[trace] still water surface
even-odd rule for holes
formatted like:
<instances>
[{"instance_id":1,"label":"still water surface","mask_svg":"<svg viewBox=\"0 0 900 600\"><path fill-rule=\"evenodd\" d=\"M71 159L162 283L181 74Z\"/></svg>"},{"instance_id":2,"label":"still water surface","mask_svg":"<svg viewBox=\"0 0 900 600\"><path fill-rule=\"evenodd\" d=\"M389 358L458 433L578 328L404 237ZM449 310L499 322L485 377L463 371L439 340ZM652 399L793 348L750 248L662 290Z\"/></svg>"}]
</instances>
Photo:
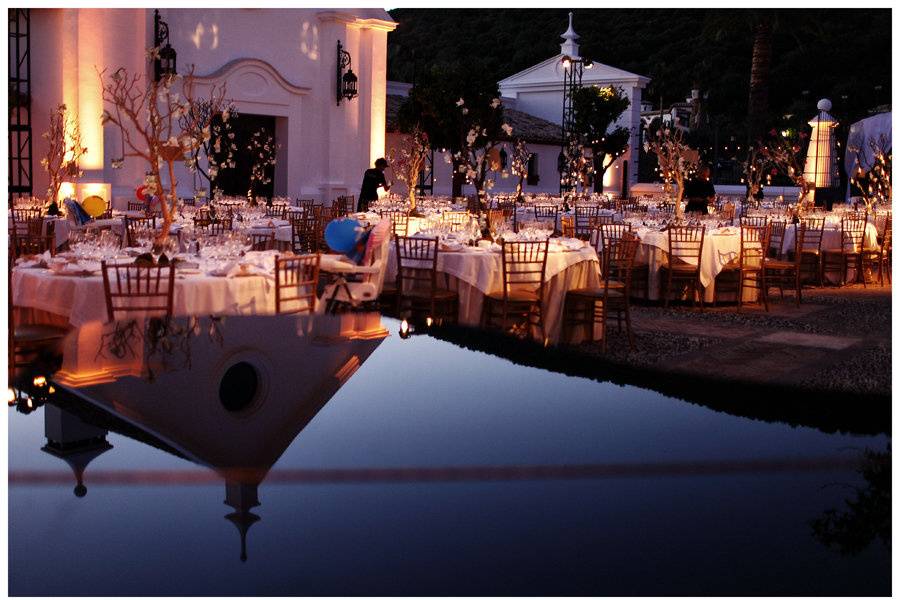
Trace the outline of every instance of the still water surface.
<instances>
[{"instance_id":1,"label":"still water surface","mask_svg":"<svg viewBox=\"0 0 900 600\"><path fill-rule=\"evenodd\" d=\"M741 470L741 466L815 460L838 462L868 450L887 452L888 436L850 436L733 416L635 387L604 383L527 367L421 335L404 340L393 334L355 353L363 363L343 384L308 395L301 386L272 386L273 397L257 412L228 421L179 413L182 407L209 401L161 373L153 383L132 376L79 390L86 402L137 426L144 435L106 434L111 449L99 454L85 469L86 496L73 495L74 476L62 459L45 451L47 421L75 413L91 424L72 397L23 415L10 409L9 580L12 595L705 595L866 595L890 593L890 550L876 539L853 555L821 543L810 524L830 509L843 510L855 487L868 484L852 467ZM242 561L239 527L224 517L237 511L226 504L226 485L211 474L234 455L260 461L259 505L234 520L247 526L246 561ZM337 365L312 350L292 358L281 348L269 368L285 381ZM271 419L247 437L234 433L265 417L270 406L311 403L310 411ZM565 468L554 477L535 477L536 468L512 478L517 467ZM190 368L191 378L207 377L202 348ZM384 473L387 468L419 468L399 481ZM332 475L314 483L302 475L327 470ZM193 457L188 460L148 443L154 441ZM240 320L232 318L222 327L226 341ZM731 465L707 473L696 465L711 463ZM585 467L592 475L573 477L571 466ZM37 483L34 476L53 473L52 483ZM455 481L435 481L462 472L470 474ZM177 474L200 474L195 481L182 481ZM386 329L397 331L397 322L384 318ZM92 483L92 472L111 476ZM115 475L138 474L130 483ZM269 436L272 448L258 441Z\"/></svg>"}]
</instances>

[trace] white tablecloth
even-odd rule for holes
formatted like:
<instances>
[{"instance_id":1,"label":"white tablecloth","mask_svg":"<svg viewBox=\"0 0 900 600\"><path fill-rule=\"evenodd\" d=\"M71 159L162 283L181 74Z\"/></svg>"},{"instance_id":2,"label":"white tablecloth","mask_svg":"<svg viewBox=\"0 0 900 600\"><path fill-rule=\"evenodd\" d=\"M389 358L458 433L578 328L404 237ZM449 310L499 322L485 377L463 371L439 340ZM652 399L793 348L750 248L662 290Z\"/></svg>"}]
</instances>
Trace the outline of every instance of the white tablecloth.
<instances>
[{"instance_id":1,"label":"white tablecloth","mask_svg":"<svg viewBox=\"0 0 900 600\"><path fill-rule=\"evenodd\" d=\"M487 249L465 247L464 251L440 252L436 269L449 275L450 288L460 292L460 309L459 320L463 324L476 326L480 323L484 294L501 291L503 281L501 252ZM543 304L545 332L551 343L558 343L560 335L563 303L566 290L599 285L599 259L593 248L588 245L576 251L549 252L547 258L545 296ZM386 281L395 281L397 272L396 248L391 243Z\"/></svg>"}]
</instances>

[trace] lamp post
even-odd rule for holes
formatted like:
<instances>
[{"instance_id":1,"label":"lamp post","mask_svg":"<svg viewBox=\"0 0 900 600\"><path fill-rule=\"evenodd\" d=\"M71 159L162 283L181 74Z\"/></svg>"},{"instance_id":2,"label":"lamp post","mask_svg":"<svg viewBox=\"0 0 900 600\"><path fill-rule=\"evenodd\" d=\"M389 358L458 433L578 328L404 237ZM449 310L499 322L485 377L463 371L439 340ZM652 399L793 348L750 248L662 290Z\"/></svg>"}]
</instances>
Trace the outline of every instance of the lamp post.
<instances>
[{"instance_id":1,"label":"lamp post","mask_svg":"<svg viewBox=\"0 0 900 600\"><path fill-rule=\"evenodd\" d=\"M169 42L169 28L167 23L161 20L158 10L154 10L154 47L158 49L158 53L154 61L154 80L158 81L164 76L171 76L177 74L177 53L171 46Z\"/></svg>"},{"instance_id":2,"label":"lamp post","mask_svg":"<svg viewBox=\"0 0 900 600\"><path fill-rule=\"evenodd\" d=\"M594 61L580 56L577 41L578 37L573 28L573 13L569 12L569 29L561 36L564 41L561 45L562 55L560 62L563 69L563 106L562 129L563 144L561 156L564 156L571 140L575 135L575 120L574 95L582 86L583 69L591 69ZM574 188L570 173L562 174L564 169L560 168L560 193L566 192ZM563 165L562 159L559 166Z\"/></svg>"},{"instance_id":3,"label":"lamp post","mask_svg":"<svg viewBox=\"0 0 900 600\"><path fill-rule=\"evenodd\" d=\"M343 49L341 42L337 41L336 87L337 105L339 106L343 99L351 100L358 95L358 78L353 72L351 66L351 57L349 53ZM346 66L347 72L342 72Z\"/></svg>"}]
</instances>

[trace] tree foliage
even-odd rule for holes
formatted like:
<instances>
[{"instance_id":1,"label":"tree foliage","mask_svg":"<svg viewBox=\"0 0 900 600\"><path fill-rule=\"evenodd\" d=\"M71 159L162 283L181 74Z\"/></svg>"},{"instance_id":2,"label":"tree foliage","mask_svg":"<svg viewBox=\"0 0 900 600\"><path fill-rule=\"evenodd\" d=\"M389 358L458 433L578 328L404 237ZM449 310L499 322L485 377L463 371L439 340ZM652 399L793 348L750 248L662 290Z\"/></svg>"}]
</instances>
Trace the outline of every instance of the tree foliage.
<instances>
[{"instance_id":1,"label":"tree foliage","mask_svg":"<svg viewBox=\"0 0 900 600\"><path fill-rule=\"evenodd\" d=\"M592 150L595 191L602 191L603 175L615 159L627 150L631 131L623 126L615 127L617 120L630 105L630 101L622 88L614 86L600 87L587 86L577 90L573 97L573 103L575 114L575 130L582 139L582 144Z\"/></svg>"}]
</instances>

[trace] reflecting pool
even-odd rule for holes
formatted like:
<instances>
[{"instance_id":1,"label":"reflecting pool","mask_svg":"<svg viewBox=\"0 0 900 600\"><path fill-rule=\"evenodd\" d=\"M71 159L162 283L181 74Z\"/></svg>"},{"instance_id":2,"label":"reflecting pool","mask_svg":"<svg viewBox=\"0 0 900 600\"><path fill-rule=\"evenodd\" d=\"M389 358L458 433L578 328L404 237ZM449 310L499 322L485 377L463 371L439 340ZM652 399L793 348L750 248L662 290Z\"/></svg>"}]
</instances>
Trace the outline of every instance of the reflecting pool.
<instances>
[{"instance_id":1,"label":"reflecting pool","mask_svg":"<svg viewBox=\"0 0 900 600\"><path fill-rule=\"evenodd\" d=\"M15 595L879 595L890 594L890 515L890 437L833 433L727 414L637 387L570 376L518 364L425 335L400 339L399 322L366 312L314 320L303 317L201 318L89 325L74 332L63 346L62 365L30 408L9 409L9 590Z\"/></svg>"}]
</instances>

